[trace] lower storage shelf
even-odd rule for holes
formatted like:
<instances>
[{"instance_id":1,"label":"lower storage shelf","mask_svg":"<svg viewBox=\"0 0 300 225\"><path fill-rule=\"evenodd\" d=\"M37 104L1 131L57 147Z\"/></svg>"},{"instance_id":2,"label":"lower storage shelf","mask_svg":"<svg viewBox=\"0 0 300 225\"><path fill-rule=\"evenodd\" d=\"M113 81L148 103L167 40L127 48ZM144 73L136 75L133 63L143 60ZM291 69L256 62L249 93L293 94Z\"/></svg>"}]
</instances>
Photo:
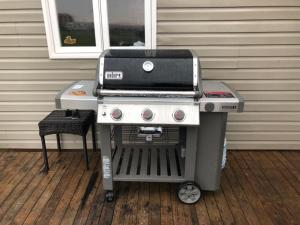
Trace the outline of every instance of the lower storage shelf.
<instances>
[{"instance_id":1,"label":"lower storage shelf","mask_svg":"<svg viewBox=\"0 0 300 225\"><path fill-rule=\"evenodd\" d=\"M113 181L131 181L154 182L181 182L185 181L184 176L184 159L182 159L177 148L173 146L153 146L149 147L141 146L118 146L113 154Z\"/></svg>"}]
</instances>

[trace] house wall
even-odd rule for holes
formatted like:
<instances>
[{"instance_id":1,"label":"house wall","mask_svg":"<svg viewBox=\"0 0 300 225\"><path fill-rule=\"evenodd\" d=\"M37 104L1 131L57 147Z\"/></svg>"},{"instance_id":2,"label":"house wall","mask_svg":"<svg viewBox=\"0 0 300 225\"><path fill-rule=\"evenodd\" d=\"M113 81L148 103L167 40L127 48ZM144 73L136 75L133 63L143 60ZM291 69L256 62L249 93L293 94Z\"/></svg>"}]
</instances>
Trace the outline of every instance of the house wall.
<instances>
[{"instance_id":1,"label":"house wall","mask_svg":"<svg viewBox=\"0 0 300 225\"><path fill-rule=\"evenodd\" d=\"M178 0L158 0L158 13L157 42L159 48L192 48L199 54L203 70L204 79L224 81L236 88L246 98L245 113L239 114L232 113L229 117L227 135L230 149L300 149L300 0L294 0L190 0L186 1ZM29 149L40 148L37 123L50 111L54 109L54 97L58 91L73 81L81 79L94 79L95 74L96 60L49 60L40 0L0 0L0 149L16 148ZM64 141L64 147L81 147L81 141L68 137ZM54 137L48 137L48 147L55 147Z\"/></svg>"}]
</instances>

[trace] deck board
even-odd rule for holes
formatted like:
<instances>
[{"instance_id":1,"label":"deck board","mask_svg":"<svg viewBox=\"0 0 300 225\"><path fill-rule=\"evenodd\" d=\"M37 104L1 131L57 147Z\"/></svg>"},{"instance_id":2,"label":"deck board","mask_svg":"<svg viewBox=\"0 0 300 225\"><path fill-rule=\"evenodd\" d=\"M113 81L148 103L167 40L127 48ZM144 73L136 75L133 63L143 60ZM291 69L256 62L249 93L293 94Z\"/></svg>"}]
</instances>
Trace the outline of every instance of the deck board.
<instances>
[{"instance_id":1,"label":"deck board","mask_svg":"<svg viewBox=\"0 0 300 225\"><path fill-rule=\"evenodd\" d=\"M44 225L48 224L79 225L108 225L112 224L163 225L213 225L217 224L224 225L247 225L258 224L265 225L300 224L300 152L292 151L288 152L276 151L230 151L226 168L222 174L220 191L214 192L203 192L202 200L195 205L184 205L179 202L176 195L176 185L163 183L136 183L115 182L117 199L111 203L105 202L102 184L100 153L90 153L90 170L86 170L82 154L78 152L49 153L50 170L47 176L41 172L42 163L41 154L36 152L0 152L0 225L23 225L28 224ZM91 177L97 173L98 175L83 206L81 201Z\"/></svg>"}]
</instances>

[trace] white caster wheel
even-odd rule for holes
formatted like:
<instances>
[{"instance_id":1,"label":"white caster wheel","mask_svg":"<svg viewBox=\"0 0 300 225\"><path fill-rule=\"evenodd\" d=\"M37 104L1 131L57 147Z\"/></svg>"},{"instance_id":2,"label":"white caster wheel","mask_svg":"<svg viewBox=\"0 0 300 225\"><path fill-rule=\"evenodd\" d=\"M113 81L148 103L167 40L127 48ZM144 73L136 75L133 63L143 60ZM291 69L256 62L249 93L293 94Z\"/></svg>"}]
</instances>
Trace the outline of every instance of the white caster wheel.
<instances>
[{"instance_id":1,"label":"white caster wheel","mask_svg":"<svg viewBox=\"0 0 300 225\"><path fill-rule=\"evenodd\" d=\"M199 187L196 183L192 182L185 182L187 183L180 184L178 188L177 195L180 201L186 204L193 204L197 202L198 202L201 197L201 191Z\"/></svg>"}]
</instances>

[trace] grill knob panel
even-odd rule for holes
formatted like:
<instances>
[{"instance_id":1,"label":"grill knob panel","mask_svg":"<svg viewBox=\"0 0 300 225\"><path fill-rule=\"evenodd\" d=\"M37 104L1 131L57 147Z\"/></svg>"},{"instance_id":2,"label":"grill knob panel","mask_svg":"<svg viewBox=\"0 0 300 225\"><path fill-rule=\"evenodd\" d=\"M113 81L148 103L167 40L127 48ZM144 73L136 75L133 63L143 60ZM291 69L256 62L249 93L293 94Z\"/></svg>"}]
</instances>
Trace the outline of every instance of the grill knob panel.
<instances>
[{"instance_id":1,"label":"grill knob panel","mask_svg":"<svg viewBox=\"0 0 300 225\"><path fill-rule=\"evenodd\" d=\"M174 119L177 121L183 121L185 117L185 112L182 110L176 110L173 115Z\"/></svg>"},{"instance_id":2,"label":"grill knob panel","mask_svg":"<svg viewBox=\"0 0 300 225\"><path fill-rule=\"evenodd\" d=\"M143 119L146 120L151 120L152 119L154 115L152 111L150 109L146 109L141 113L143 114L141 114Z\"/></svg>"},{"instance_id":3,"label":"grill knob panel","mask_svg":"<svg viewBox=\"0 0 300 225\"><path fill-rule=\"evenodd\" d=\"M209 102L210 103L206 103L205 106L205 111L210 112L212 112L213 111L215 107L213 103Z\"/></svg>"},{"instance_id":4,"label":"grill knob panel","mask_svg":"<svg viewBox=\"0 0 300 225\"><path fill-rule=\"evenodd\" d=\"M111 117L115 120L120 120L122 117L122 111L121 110L117 108L118 109L113 109L111 113Z\"/></svg>"}]
</instances>

